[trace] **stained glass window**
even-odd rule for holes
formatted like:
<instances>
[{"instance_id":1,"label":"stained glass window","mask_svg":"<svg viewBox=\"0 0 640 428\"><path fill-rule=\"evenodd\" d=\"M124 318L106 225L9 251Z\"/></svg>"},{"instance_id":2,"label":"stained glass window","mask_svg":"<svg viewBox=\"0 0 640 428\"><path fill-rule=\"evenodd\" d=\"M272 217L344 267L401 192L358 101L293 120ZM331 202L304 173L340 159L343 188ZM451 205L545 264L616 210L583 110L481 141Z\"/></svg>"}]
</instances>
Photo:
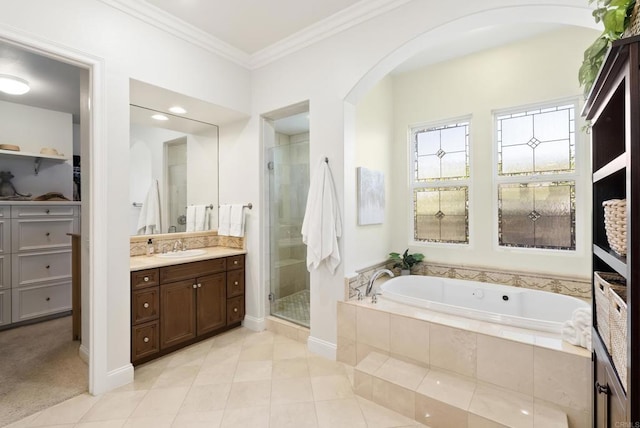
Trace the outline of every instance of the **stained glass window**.
<instances>
[{"instance_id":1,"label":"stained glass window","mask_svg":"<svg viewBox=\"0 0 640 428\"><path fill-rule=\"evenodd\" d=\"M420 181L427 181L464 178L469 176L469 122L462 122L440 126L414 130L415 172L415 180Z\"/></svg>"},{"instance_id":2,"label":"stained glass window","mask_svg":"<svg viewBox=\"0 0 640 428\"><path fill-rule=\"evenodd\" d=\"M499 196L499 239L500 245L509 246L560 249L575 249L575 181L550 182L511 184L500 184L498 188Z\"/></svg>"},{"instance_id":3,"label":"stained glass window","mask_svg":"<svg viewBox=\"0 0 640 428\"><path fill-rule=\"evenodd\" d=\"M575 168L575 105L562 105L553 107L534 109L509 114L497 115L496 120L496 127L498 147L498 175L507 175L547 174L573 172Z\"/></svg>"},{"instance_id":4,"label":"stained glass window","mask_svg":"<svg viewBox=\"0 0 640 428\"><path fill-rule=\"evenodd\" d=\"M461 187L427 188L415 189L414 194L414 222L414 239L418 241L456 243L468 243L468 189L465 185Z\"/></svg>"}]
</instances>

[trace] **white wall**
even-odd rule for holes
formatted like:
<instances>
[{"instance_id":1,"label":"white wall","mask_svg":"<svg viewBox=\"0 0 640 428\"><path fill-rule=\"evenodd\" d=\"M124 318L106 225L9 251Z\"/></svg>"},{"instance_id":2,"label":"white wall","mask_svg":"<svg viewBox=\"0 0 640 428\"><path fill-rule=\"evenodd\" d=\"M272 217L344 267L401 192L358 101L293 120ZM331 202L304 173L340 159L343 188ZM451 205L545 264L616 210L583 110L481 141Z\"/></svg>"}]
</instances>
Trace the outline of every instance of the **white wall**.
<instances>
[{"instance_id":1,"label":"white wall","mask_svg":"<svg viewBox=\"0 0 640 428\"><path fill-rule=\"evenodd\" d=\"M412 196L409 186L410 179L408 170L409 148L407 140L408 131L412 125L471 115L470 138L471 167L470 212L470 245L414 244L412 250L424 253L428 261L449 263L459 265L490 267L589 278L591 261L590 242L590 161L589 138L581 129L585 122L580 118L581 102L576 111L577 204L576 209L577 251L530 250L511 248L497 248L497 218L495 186L493 180L495 153L493 111L566 99L582 101L582 91L578 86L577 71L582 61L583 52L599 34L595 30L583 28L569 27L547 33L536 37L402 74L394 77L394 102L396 117L394 152L403 154L394 164L393 169L400 184L394 188L394 224L398 225L393 237L393 246L397 252L407 247L411 241Z\"/></svg>"},{"instance_id":2,"label":"white wall","mask_svg":"<svg viewBox=\"0 0 640 428\"><path fill-rule=\"evenodd\" d=\"M38 175L34 174L34 158L26 157L20 157L0 156L0 171L10 171L14 176L12 183L19 193L37 196L50 192L59 192L64 194L69 200L73 200L72 164L73 146L73 130L71 114L0 101L0 143L12 144L20 146L21 152L28 152L38 154L43 147L53 148L70 159L64 162L48 160L43 160Z\"/></svg>"},{"instance_id":3,"label":"white wall","mask_svg":"<svg viewBox=\"0 0 640 428\"><path fill-rule=\"evenodd\" d=\"M97 64L99 74L94 76L93 113L98 120L94 125L94 140L90 160L83 155L83 173L92 174L92 180L82 180L92 186L91 198L83 198L83 211L96 221L88 226L93 238L83 236L83 245L90 246L89 259L91 274L94 318L89 333L94 334L90 342L92 365L90 372L90 392L100 393L130 381L133 373L130 366L129 233L128 187L129 149L129 79L132 78L181 93L241 112L249 112L251 84L249 71L202 48L178 38L96 0L62 0L51 2L25 0L20 2L2 1L3 11L0 17L0 36L30 44L87 63Z\"/></svg>"}]
</instances>

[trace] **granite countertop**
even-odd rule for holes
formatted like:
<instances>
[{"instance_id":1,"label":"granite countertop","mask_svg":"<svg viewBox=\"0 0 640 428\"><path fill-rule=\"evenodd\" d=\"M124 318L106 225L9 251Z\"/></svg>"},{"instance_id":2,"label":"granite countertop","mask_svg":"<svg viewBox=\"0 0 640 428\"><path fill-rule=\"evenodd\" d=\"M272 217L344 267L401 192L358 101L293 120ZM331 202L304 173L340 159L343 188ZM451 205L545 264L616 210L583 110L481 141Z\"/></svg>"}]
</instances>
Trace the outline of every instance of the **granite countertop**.
<instances>
[{"instance_id":1,"label":"granite countertop","mask_svg":"<svg viewBox=\"0 0 640 428\"><path fill-rule=\"evenodd\" d=\"M201 248L207 252L204 254L187 257L173 258L163 258L156 255L150 256L136 256L130 257L130 271L135 271L179 264L224 257L246 254L246 250L224 247L208 247L206 248Z\"/></svg>"}]
</instances>

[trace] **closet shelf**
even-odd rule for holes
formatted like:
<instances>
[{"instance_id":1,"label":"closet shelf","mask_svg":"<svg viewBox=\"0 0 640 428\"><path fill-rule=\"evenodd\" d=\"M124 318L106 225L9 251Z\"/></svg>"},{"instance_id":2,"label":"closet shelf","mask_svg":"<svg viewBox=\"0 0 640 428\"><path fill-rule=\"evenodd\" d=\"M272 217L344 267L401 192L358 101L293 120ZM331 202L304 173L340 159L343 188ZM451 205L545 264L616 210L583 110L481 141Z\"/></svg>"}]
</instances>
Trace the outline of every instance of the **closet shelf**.
<instances>
[{"instance_id":1,"label":"closet shelf","mask_svg":"<svg viewBox=\"0 0 640 428\"><path fill-rule=\"evenodd\" d=\"M43 159L61 162L67 161L71 158L65 156L55 155L48 155L23 151L18 151L6 150L0 149L0 156L4 156L8 157L19 158L19 157L33 159L34 161L34 174L38 175L41 163Z\"/></svg>"},{"instance_id":2,"label":"closet shelf","mask_svg":"<svg viewBox=\"0 0 640 428\"><path fill-rule=\"evenodd\" d=\"M595 183L610 176L619 171L623 170L626 166L626 153L623 153L604 166L593 173L593 182Z\"/></svg>"},{"instance_id":3,"label":"closet shelf","mask_svg":"<svg viewBox=\"0 0 640 428\"><path fill-rule=\"evenodd\" d=\"M593 248L593 253L606 263L618 273L627 279L627 267L626 258L620 256L616 254L613 250L605 249L594 243Z\"/></svg>"}]
</instances>

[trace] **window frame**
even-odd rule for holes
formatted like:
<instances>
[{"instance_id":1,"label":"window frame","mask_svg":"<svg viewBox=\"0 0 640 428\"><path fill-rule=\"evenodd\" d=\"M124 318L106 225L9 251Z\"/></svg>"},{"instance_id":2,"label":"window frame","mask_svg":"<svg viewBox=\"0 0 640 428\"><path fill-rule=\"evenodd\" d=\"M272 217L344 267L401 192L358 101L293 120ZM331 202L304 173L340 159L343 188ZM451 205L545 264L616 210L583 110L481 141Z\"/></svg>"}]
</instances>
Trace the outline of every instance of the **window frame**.
<instances>
[{"instance_id":1,"label":"window frame","mask_svg":"<svg viewBox=\"0 0 640 428\"><path fill-rule=\"evenodd\" d=\"M583 163L588 162L581 148L581 135L580 130L581 118L579 114L580 110L580 100L576 96L537 103L521 105L502 109L492 110L492 124L493 182L492 186L493 214L493 232L492 237L494 250L506 252L519 252L531 254L547 254L551 253L559 255L576 256L583 252L582 224L584 216L579 214L579 208L587 196L581 180L581 171ZM511 245L501 245L500 240L500 222L499 214L500 210L499 187L504 184L526 184L567 182L572 181L574 185L574 249L531 247ZM564 106L565 105L573 105L574 138L573 171L569 172L544 172L523 174L505 175L499 174L499 164L500 160L498 138L498 116L521 113L532 110L543 110L548 108Z\"/></svg>"},{"instance_id":2,"label":"window frame","mask_svg":"<svg viewBox=\"0 0 640 428\"><path fill-rule=\"evenodd\" d=\"M408 171L409 193L408 197L409 213L409 243L413 246L427 247L431 246L457 248L471 248L472 242L472 205L471 201L473 193L472 186L473 181L472 160L472 114L434 121L424 122L409 125L407 138L409 154ZM467 196L466 207L467 216L466 221L467 242L445 242L416 239L416 202L415 197L416 191L421 189L458 188L466 187ZM468 173L466 177L459 177L443 179L432 179L418 180L416 176L417 155L415 135L421 131L453 125L459 125L465 123L468 129L466 166Z\"/></svg>"}]
</instances>

